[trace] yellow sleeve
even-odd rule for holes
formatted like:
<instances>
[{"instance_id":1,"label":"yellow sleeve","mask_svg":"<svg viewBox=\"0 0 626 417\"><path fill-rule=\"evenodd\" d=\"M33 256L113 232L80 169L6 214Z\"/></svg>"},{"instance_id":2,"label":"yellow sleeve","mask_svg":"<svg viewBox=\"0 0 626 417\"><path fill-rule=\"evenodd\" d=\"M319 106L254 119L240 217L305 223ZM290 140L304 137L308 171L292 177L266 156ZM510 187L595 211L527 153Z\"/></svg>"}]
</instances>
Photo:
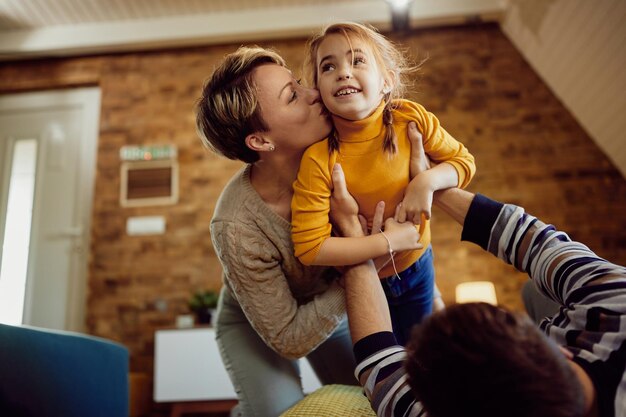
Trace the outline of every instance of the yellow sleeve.
<instances>
[{"instance_id":1,"label":"yellow sleeve","mask_svg":"<svg viewBox=\"0 0 626 417\"><path fill-rule=\"evenodd\" d=\"M316 258L324 241L331 236L332 227L329 220L330 201L332 180L331 173L328 168L330 163L327 144L326 140L313 145L306 150L302 158L297 178L293 186L294 192L291 205L292 213L292 237L295 255L304 265L311 265Z\"/></svg>"},{"instance_id":2,"label":"yellow sleeve","mask_svg":"<svg viewBox=\"0 0 626 417\"><path fill-rule=\"evenodd\" d=\"M424 107L417 103L408 101L403 101L410 109L410 113L414 113L418 125L418 129L423 136L423 140L424 150L431 160L437 163L446 162L453 166L456 170L458 174L458 188L465 188L469 183L475 174L476 168L474 157L462 143L458 141L443 128L435 115L427 111Z\"/></svg>"}]
</instances>

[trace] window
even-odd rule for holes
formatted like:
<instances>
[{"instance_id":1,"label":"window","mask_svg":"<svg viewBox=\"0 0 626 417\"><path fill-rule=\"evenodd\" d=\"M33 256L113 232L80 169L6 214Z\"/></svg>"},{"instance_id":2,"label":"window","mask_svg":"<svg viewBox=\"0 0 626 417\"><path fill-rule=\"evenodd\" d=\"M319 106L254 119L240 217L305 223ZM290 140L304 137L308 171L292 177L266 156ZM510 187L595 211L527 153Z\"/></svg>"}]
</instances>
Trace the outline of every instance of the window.
<instances>
[{"instance_id":1,"label":"window","mask_svg":"<svg viewBox=\"0 0 626 417\"><path fill-rule=\"evenodd\" d=\"M29 248L36 174L37 146L37 139L23 139L15 142L13 149L5 223L2 251L2 260L0 270L0 322L17 325L22 324L28 264Z\"/></svg>"}]
</instances>

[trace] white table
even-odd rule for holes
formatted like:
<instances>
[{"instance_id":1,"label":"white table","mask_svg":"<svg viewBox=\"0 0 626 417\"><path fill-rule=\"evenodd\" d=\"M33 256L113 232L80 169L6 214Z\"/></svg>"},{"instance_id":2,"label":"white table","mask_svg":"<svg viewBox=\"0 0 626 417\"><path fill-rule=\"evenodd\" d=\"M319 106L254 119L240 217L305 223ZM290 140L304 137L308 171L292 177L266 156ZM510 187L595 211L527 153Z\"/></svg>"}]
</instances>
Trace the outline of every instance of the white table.
<instances>
[{"instance_id":1,"label":"white table","mask_svg":"<svg viewBox=\"0 0 626 417\"><path fill-rule=\"evenodd\" d=\"M186 407L180 406L179 403L201 402L205 405L214 406L211 411L226 411L236 403L237 396L226 371L222 363L215 337L215 329L208 327L198 327L187 329L176 329L158 330L155 334L154 379L154 389L153 396L155 402L172 402L177 403L172 411L172 416L182 414L181 408L188 412L202 411L190 404ZM312 392L321 386L307 360L301 358L300 363L303 387L306 393Z\"/></svg>"}]
</instances>

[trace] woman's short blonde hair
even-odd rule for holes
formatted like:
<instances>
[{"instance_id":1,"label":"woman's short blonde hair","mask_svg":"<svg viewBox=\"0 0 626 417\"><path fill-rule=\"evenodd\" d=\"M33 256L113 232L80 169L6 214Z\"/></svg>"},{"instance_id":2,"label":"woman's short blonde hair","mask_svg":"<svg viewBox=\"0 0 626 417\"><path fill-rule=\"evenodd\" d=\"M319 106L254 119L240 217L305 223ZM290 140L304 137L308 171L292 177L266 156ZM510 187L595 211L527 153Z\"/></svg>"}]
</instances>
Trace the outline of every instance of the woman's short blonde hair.
<instances>
[{"instance_id":1,"label":"woman's short blonde hair","mask_svg":"<svg viewBox=\"0 0 626 417\"><path fill-rule=\"evenodd\" d=\"M338 22L327 26L311 38L307 43L303 72L307 81L313 86L317 85L318 74L317 61L317 55L320 45L329 35L338 34L343 35L352 46L352 39L358 39L370 47L379 70L383 76L391 79L390 90L383 98L387 104L384 113L385 124L387 128L383 148L393 154L397 148L395 142L396 138L394 130L393 132L391 111L394 107L394 100L402 97L406 90L408 75L416 71L419 66L412 65L406 57L405 53L373 27L355 22ZM334 130L329 139L330 151L338 149L339 143Z\"/></svg>"},{"instance_id":2,"label":"woman's short blonde hair","mask_svg":"<svg viewBox=\"0 0 626 417\"><path fill-rule=\"evenodd\" d=\"M253 71L258 67L265 64L276 64L282 66L286 66L284 59L275 51L255 46L251 47L240 47L237 51L226 56L206 82L196 108L196 122L199 135L202 141L209 149L230 159L239 160L249 163L256 162L259 158L259 154L246 146L245 139L249 134L268 131L268 127L262 117L261 111L257 98L257 92L252 77Z\"/></svg>"}]
</instances>

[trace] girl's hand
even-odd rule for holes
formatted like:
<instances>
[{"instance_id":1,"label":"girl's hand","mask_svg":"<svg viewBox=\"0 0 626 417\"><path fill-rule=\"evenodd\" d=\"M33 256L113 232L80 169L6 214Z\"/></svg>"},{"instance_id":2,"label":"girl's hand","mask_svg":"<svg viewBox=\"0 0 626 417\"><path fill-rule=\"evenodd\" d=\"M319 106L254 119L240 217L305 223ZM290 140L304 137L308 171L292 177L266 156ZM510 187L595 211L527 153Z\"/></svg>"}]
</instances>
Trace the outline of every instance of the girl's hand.
<instances>
[{"instance_id":1,"label":"girl's hand","mask_svg":"<svg viewBox=\"0 0 626 417\"><path fill-rule=\"evenodd\" d=\"M410 222L416 225L420 225L423 221L431 219L431 213L434 189L430 176L428 171L422 173L417 176L410 182L405 191L405 195L403 201L401 202L397 211L396 220L400 222Z\"/></svg>"},{"instance_id":2,"label":"girl's hand","mask_svg":"<svg viewBox=\"0 0 626 417\"><path fill-rule=\"evenodd\" d=\"M385 221L385 227L384 231L389 241L392 250L396 252L399 251L419 249L423 248L423 244L419 243L420 235L417 228L411 222L397 222L394 218L390 218Z\"/></svg>"}]
</instances>

